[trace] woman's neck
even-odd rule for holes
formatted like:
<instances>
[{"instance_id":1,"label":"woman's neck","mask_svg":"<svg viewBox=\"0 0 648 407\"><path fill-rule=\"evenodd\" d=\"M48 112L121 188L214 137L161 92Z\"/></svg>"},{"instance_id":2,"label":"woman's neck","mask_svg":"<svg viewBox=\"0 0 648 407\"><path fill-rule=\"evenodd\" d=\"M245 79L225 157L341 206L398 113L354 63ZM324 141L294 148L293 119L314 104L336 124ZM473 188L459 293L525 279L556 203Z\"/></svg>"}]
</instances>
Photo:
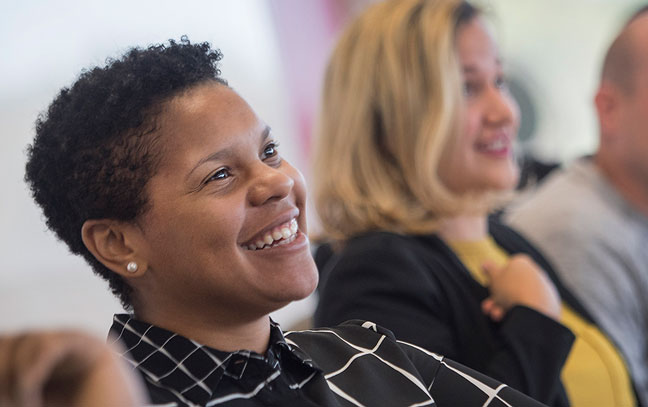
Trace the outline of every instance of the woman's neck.
<instances>
[{"instance_id":1,"label":"woman's neck","mask_svg":"<svg viewBox=\"0 0 648 407\"><path fill-rule=\"evenodd\" d=\"M209 318L204 320L204 315L200 315L188 313L180 315L163 315L136 312L137 318L191 339L201 344L226 352L231 352L239 350L250 350L263 355L268 348L270 337L270 322L269 315L245 321L235 321L230 318L226 321Z\"/></svg>"},{"instance_id":2,"label":"woman's neck","mask_svg":"<svg viewBox=\"0 0 648 407\"><path fill-rule=\"evenodd\" d=\"M449 218L445 218L440 221L439 235L446 241L471 241L482 240L488 236L487 216L483 215L469 215Z\"/></svg>"}]
</instances>

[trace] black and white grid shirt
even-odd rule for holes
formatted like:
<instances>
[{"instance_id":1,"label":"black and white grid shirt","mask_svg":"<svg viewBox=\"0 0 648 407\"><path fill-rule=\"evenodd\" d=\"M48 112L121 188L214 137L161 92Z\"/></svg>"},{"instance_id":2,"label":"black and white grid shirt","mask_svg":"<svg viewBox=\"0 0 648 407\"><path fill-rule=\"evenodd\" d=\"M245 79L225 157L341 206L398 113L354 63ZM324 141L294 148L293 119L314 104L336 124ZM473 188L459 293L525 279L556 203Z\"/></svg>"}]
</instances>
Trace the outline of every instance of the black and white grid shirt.
<instances>
[{"instance_id":1,"label":"black and white grid shirt","mask_svg":"<svg viewBox=\"0 0 648 407\"><path fill-rule=\"evenodd\" d=\"M284 333L272 320L269 350L263 355L249 351L225 352L214 349L169 331L135 319L131 315L117 314L110 331L112 341L119 340L127 350L122 355L143 377L154 406L372 406L396 407L401 406L541 406L541 404L494 380L454 362L410 344L395 340L392 333L369 322L351 321L336 327Z\"/></svg>"}]
</instances>

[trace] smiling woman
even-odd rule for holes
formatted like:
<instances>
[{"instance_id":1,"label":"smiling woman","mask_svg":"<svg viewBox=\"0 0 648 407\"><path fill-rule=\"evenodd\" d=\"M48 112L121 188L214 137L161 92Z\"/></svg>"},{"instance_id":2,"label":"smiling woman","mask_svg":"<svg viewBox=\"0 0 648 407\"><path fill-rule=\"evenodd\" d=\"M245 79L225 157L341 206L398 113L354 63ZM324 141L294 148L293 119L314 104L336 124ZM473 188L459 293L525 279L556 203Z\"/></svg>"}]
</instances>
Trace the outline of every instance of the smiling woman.
<instances>
[{"instance_id":1,"label":"smiling woman","mask_svg":"<svg viewBox=\"0 0 648 407\"><path fill-rule=\"evenodd\" d=\"M269 129L234 91L218 82L209 81L195 86L165 102L164 113L157 126L156 145L159 151L159 161L155 174L147 181L146 189L149 208L133 223L102 219L87 220L82 227L83 240L89 251L116 274L127 278L132 291L132 301L138 317L206 343L210 341L219 349L234 350L240 346L260 352L267 343L269 328L266 321L256 321L258 330L253 343L225 336L225 343L214 343L212 324L228 326L241 319L252 322L259 314L268 313L309 295L317 285L317 277L309 251L305 220L305 187L302 175L279 155L276 142ZM294 231L289 232L290 244L275 242L272 232L289 228L292 222ZM199 314L194 312L208 299L213 306ZM124 266L129 262L138 263L138 269L133 273ZM250 250L249 245L262 241L264 250Z\"/></svg>"},{"instance_id":2,"label":"smiling woman","mask_svg":"<svg viewBox=\"0 0 648 407\"><path fill-rule=\"evenodd\" d=\"M498 47L479 9L462 0L396 0L377 3L353 21L341 36L329 62L324 86L314 174L316 204L323 226L338 252L320 264L322 279L315 324L327 325L353 318L371 319L395 332L396 336L425 348L437 350L472 367L493 376L550 405L568 405L560 376L573 342L573 334L560 323L560 299L550 269L542 255L513 231L488 218L489 212L508 195L517 182L518 172L512 152L519 123L518 109L507 88Z\"/></svg>"},{"instance_id":3,"label":"smiling woman","mask_svg":"<svg viewBox=\"0 0 648 407\"><path fill-rule=\"evenodd\" d=\"M305 186L301 174L279 155L278 140L247 103L218 76L219 54L206 43L192 44L185 38L179 43L132 49L123 57L83 73L71 88L63 90L37 123L37 135L29 151L26 178L51 227L74 253L83 255L98 274L105 278L132 313L115 315L110 335L127 349L122 355L142 375L152 401L166 406L357 405L478 405L501 404L533 406L538 403L492 379L421 348L396 340L390 332L368 321L352 321L333 328L284 334L268 314L292 301L306 297L316 288L318 275L309 250L305 209Z\"/></svg>"},{"instance_id":4,"label":"smiling woman","mask_svg":"<svg viewBox=\"0 0 648 407\"><path fill-rule=\"evenodd\" d=\"M502 61L487 21L477 8L462 0L396 0L377 3L356 19L342 35L329 63L324 87L314 175L316 203L323 225L338 252L331 257L321 256L322 283L314 323L327 325L353 318L369 319L392 330L399 338L436 351L505 382L543 402L555 406L634 405L633 387L619 353L595 324L584 307L561 282L552 267L535 246L488 214L509 194L517 182L518 170L512 153L519 123L518 109L507 88ZM597 335L583 334L585 325Z\"/></svg>"}]
</instances>

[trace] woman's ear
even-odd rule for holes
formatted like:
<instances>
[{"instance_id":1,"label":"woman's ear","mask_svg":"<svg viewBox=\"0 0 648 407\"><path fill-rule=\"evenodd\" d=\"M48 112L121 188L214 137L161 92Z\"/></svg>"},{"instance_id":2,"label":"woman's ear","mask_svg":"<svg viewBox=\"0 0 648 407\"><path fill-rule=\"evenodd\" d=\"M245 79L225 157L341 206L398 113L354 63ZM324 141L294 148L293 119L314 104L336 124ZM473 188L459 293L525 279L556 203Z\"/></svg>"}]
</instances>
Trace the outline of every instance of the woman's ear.
<instances>
[{"instance_id":1,"label":"woman's ear","mask_svg":"<svg viewBox=\"0 0 648 407\"><path fill-rule=\"evenodd\" d=\"M139 244L142 240L138 238L141 231L133 224L106 219L92 219L84 222L81 232L84 244L97 260L111 270L125 278L140 277L146 272L148 266L143 254L143 249Z\"/></svg>"}]
</instances>

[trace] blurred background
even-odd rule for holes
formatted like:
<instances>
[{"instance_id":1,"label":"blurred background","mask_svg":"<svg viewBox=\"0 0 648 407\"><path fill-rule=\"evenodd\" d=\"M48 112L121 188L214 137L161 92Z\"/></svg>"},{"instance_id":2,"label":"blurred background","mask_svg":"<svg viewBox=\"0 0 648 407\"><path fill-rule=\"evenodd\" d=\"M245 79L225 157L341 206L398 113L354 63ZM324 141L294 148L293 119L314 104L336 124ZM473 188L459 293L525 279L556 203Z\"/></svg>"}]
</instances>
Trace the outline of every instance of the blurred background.
<instances>
[{"instance_id":1,"label":"blurred background","mask_svg":"<svg viewBox=\"0 0 648 407\"><path fill-rule=\"evenodd\" d=\"M69 0L0 0L0 311L0 332L26 328L59 326L80 327L104 336L114 314L122 308L107 290L107 283L95 276L81 259L69 254L66 247L47 231L40 210L33 204L23 180L26 147L33 137L34 121L62 87L70 85L82 69L102 64L107 56L119 57L130 45L144 46L187 34L193 42L209 41L223 52L222 75L246 99L280 139L282 154L309 176L312 125L317 113L319 90L327 56L341 27L372 0L186 0L180 3L163 0L113 1ZM563 163L594 151L598 131L592 105L603 54L622 23L640 4L635 0L484 0L474 2L486 8L497 34L514 93L522 108L521 152L543 162ZM290 305L273 316L287 328L310 314L314 300L310 298Z\"/></svg>"}]
</instances>

